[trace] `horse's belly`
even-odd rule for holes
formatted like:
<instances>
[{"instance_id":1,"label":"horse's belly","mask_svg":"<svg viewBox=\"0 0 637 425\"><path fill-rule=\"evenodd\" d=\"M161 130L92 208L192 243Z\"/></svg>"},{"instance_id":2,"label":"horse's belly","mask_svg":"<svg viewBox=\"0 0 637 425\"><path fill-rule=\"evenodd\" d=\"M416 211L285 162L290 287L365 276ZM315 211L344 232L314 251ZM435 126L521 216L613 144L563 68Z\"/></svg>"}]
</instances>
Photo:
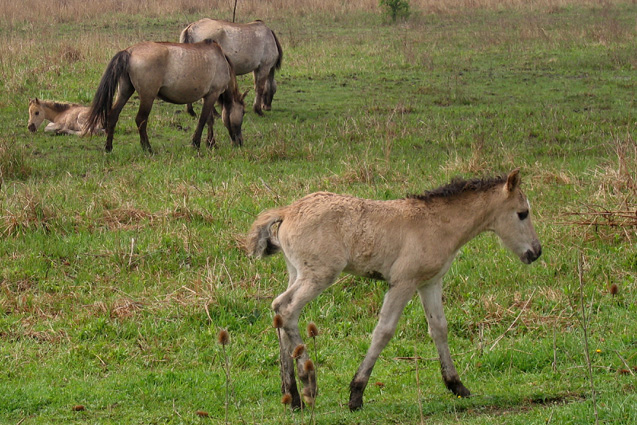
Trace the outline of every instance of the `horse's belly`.
<instances>
[{"instance_id":1,"label":"horse's belly","mask_svg":"<svg viewBox=\"0 0 637 425\"><path fill-rule=\"evenodd\" d=\"M178 85L169 86L165 86L161 88L157 96L166 101L177 104L181 104L192 103L204 97L208 92L209 87L186 85L182 86Z\"/></svg>"}]
</instances>

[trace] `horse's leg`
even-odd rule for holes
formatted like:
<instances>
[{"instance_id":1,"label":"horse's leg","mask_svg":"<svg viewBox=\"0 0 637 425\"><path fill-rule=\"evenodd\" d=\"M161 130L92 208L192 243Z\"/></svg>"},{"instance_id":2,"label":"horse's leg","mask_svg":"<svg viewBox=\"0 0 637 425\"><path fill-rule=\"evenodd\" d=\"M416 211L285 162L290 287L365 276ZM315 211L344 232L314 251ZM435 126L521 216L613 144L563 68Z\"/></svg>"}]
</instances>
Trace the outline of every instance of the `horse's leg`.
<instances>
[{"instance_id":1,"label":"horse's leg","mask_svg":"<svg viewBox=\"0 0 637 425\"><path fill-rule=\"evenodd\" d=\"M316 267L299 270L295 282L290 285L287 290L276 298L273 302L272 307L282 320L282 330L286 337L282 337L281 361L282 371L282 389L290 391L291 396L295 390L289 385L293 383L293 368L290 372L291 363L288 359L299 345L303 344L298 325L298 321L302 308L309 302L318 296L321 292L332 284L344 266L336 264L317 271ZM312 404L317 392L317 385L315 372L313 369L309 370L305 369L306 362L310 359L307 350L303 350L301 354L296 358L297 366L297 374L304 387L303 395L306 402ZM291 381L287 388L284 386Z\"/></svg>"},{"instance_id":2,"label":"horse's leg","mask_svg":"<svg viewBox=\"0 0 637 425\"><path fill-rule=\"evenodd\" d=\"M470 392L461 382L452 360L447 340L448 334L446 318L444 312L442 300L442 279L438 279L422 287L418 290L426 315L429 327L429 332L436 346L439 356L441 367L442 376L447 388L456 395L464 397L469 396Z\"/></svg>"},{"instance_id":3,"label":"horse's leg","mask_svg":"<svg viewBox=\"0 0 637 425\"><path fill-rule=\"evenodd\" d=\"M60 126L60 125L53 122L51 122L47 124L44 129L44 132L54 132L57 134L61 127Z\"/></svg>"},{"instance_id":4,"label":"horse's leg","mask_svg":"<svg viewBox=\"0 0 637 425\"><path fill-rule=\"evenodd\" d=\"M147 130L148 117L149 117L154 101L154 95L144 96L140 95L140 104L138 112L135 120L137 125L140 138L140 142L143 149L152 154L152 149L148 139Z\"/></svg>"},{"instance_id":5,"label":"horse's leg","mask_svg":"<svg viewBox=\"0 0 637 425\"><path fill-rule=\"evenodd\" d=\"M376 361L384 348L393 336L400 317L407 303L412 297L415 291L415 286L408 282L392 282L392 285L385 296L378 323L373 333L371 344L363 361L359 367L355 375L350 384L350 394L349 407L352 411L360 409L363 403L363 394L368 382Z\"/></svg>"},{"instance_id":6,"label":"horse's leg","mask_svg":"<svg viewBox=\"0 0 637 425\"><path fill-rule=\"evenodd\" d=\"M207 133L206 144L208 148L212 148L216 147L216 142L214 138L214 132L215 110L214 105L213 105L207 121L208 130Z\"/></svg>"},{"instance_id":7,"label":"horse's leg","mask_svg":"<svg viewBox=\"0 0 637 425\"><path fill-rule=\"evenodd\" d=\"M196 117L196 114L194 110L193 105L192 103L188 103L186 106L186 109L187 113L193 117Z\"/></svg>"},{"instance_id":8,"label":"horse's leg","mask_svg":"<svg viewBox=\"0 0 637 425\"><path fill-rule=\"evenodd\" d=\"M274 94L276 93L277 87L275 79L274 80L275 69L276 68L272 67L268 75L265 86L263 98L263 104L262 106L264 111L270 111L273 99Z\"/></svg>"},{"instance_id":9,"label":"horse's leg","mask_svg":"<svg viewBox=\"0 0 637 425\"><path fill-rule=\"evenodd\" d=\"M192 138L192 142L193 146L199 149L204 126L208 123L208 128L207 143L208 147L213 147L215 144L213 128L214 119L212 115L212 109L219 95L218 93L212 93L205 97L204 100L203 105L197 126Z\"/></svg>"},{"instance_id":10,"label":"horse's leg","mask_svg":"<svg viewBox=\"0 0 637 425\"><path fill-rule=\"evenodd\" d=\"M263 99L267 77L267 74L264 74L261 68L257 68L253 73L254 79L255 95L255 99L253 104L253 108L254 112L261 116L265 115L262 110Z\"/></svg>"},{"instance_id":11,"label":"horse's leg","mask_svg":"<svg viewBox=\"0 0 637 425\"><path fill-rule=\"evenodd\" d=\"M283 328L277 330L280 340L279 339L280 351L280 362L281 388L282 394L290 394L292 399L291 403L294 408L300 408L301 402L295 378L294 367L294 361L290 354L295 347L291 343L287 334ZM296 282L297 276L297 271L287 258L285 258L289 275L288 288L292 286Z\"/></svg>"},{"instance_id":12,"label":"horse's leg","mask_svg":"<svg viewBox=\"0 0 637 425\"><path fill-rule=\"evenodd\" d=\"M123 77L119 79L118 87L118 91L115 103L114 104L108 114L106 126L105 130L107 134L107 139L105 145L105 152L112 152L112 144L115 127L122 109L134 92L135 90L129 78Z\"/></svg>"}]
</instances>

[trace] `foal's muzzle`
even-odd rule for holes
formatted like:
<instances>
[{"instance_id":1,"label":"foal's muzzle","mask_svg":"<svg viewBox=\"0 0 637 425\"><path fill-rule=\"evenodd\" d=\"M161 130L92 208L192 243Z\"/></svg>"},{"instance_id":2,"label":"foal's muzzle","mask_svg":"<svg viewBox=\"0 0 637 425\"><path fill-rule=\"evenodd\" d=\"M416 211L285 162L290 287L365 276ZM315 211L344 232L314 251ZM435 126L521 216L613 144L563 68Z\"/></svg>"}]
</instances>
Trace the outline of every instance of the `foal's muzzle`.
<instances>
[{"instance_id":1,"label":"foal's muzzle","mask_svg":"<svg viewBox=\"0 0 637 425\"><path fill-rule=\"evenodd\" d=\"M540 243L535 241L532 245L532 249L527 250L520 259L526 264L530 264L535 261L540 257L542 253L542 249Z\"/></svg>"},{"instance_id":2,"label":"foal's muzzle","mask_svg":"<svg viewBox=\"0 0 637 425\"><path fill-rule=\"evenodd\" d=\"M28 130L31 132L36 132L37 128L35 124L32 123L28 125Z\"/></svg>"}]
</instances>

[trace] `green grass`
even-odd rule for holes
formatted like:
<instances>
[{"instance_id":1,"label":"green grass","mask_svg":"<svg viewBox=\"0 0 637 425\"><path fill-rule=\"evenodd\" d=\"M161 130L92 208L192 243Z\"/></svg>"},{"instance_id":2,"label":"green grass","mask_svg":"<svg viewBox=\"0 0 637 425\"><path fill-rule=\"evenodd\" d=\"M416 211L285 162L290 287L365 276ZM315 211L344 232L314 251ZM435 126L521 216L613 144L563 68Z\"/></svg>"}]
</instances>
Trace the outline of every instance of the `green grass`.
<instances>
[{"instance_id":1,"label":"green grass","mask_svg":"<svg viewBox=\"0 0 637 425\"><path fill-rule=\"evenodd\" d=\"M309 412L285 413L280 402L277 341L269 303L288 283L282 258L253 262L242 251L242 238L259 211L291 202L310 192L324 190L379 199L396 198L433 188L458 175L469 177L505 172L521 166L524 188L531 201L544 255L531 268L523 265L500 245L495 235L482 235L463 248L445 279L445 299L452 354L462 378L475 397L457 400L445 389L419 300L409 302L395 336L377 363L360 412L347 411L348 385L368 346L387 284L346 275L305 309L300 323L315 322L319 328L317 370L320 391L315 412L317 423L420 423L420 410L413 356L417 354L422 410L426 423L569 424L592 423L594 405L585 363L580 306L585 305L599 422L633 424L637 419L635 378L626 368L637 366L637 258L635 221L585 225L598 211L635 211L637 204L637 148L635 140L636 50L633 2L616 2L594 7L472 9L455 13L419 13L413 8L408 22L386 25L381 14L356 12L334 19L328 15L276 16L266 21L280 37L285 54L272 111L262 118L249 111L244 119L244 148L234 149L223 126L215 124L219 149L195 151L189 146L195 123L180 106L156 102L147 128L155 156L142 152L135 127L136 99L123 109L111 154L103 153L103 137L79 138L26 131L28 97L89 103L106 64L115 52L143 39L176 40L182 27L201 16L122 16L109 13L93 21L67 20L54 26L38 20L0 27L0 130L0 424L225 423L225 373L217 333L223 327L232 335L228 348L234 394L229 413L232 423L310 423ZM578 258L583 258L584 301L579 296ZM251 76L240 77L240 88L251 87Z\"/></svg>"}]
</instances>

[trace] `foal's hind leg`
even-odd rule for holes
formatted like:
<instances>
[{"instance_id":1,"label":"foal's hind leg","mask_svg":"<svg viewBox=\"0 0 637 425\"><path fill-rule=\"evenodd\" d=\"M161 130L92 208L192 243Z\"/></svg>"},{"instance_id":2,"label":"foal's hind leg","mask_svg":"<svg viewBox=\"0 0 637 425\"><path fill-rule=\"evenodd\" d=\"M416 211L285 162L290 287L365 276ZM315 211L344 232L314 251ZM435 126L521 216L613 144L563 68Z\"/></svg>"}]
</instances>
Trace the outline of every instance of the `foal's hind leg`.
<instances>
[{"instance_id":1,"label":"foal's hind leg","mask_svg":"<svg viewBox=\"0 0 637 425\"><path fill-rule=\"evenodd\" d=\"M344 266L331 268L329 265L327 270L322 270L318 273L304 270L299 270L297 279L287 290L276 298L272 304L272 308L282 317L282 329L286 337L282 339L281 357L282 377L282 388L285 393L288 389L292 395L292 387L286 388L286 380L294 382L293 371L291 367L290 357L298 346L303 344L298 325L298 321L302 308L309 302L315 298L325 289L331 285ZM307 403L313 403L317 393L316 375L313 369L307 371L305 364L310 359L306 349L300 354L296 359L298 376L304 386L303 397Z\"/></svg>"},{"instance_id":2,"label":"foal's hind leg","mask_svg":"<svg viewBox=\"0 0 637 425\"><path fill-rule=\"evenodd\" d=\"M281 389L283 394L289 394L292 398L292 407L297 408L301 407L301 402L295 378L294 365L294 361L290 354L294 348L294 347L290 341L285 329L278 329L279 334L280 356ZM292 286L296 281L297 277L297 270L286 258L286 262L289 276L288 288Z\"/></svg>"},{"instance_id":3,"label":"foal's hind leg","mask_svg":"<svg viewBox=\"0 0 637 425\"><path fill-rule=\"evenodd\" d=\"M426 315L429 327L429 332L436 346L439 356L442 375L444 381L448 389L452 391L455 395L466 397L470 395L470 392L461 382L452 360L448 344L448 330L442 302L442 280L440 279L423 287L418 290Z\"/></svg>"},{"instance_id":4,"label":"foal's hind leg","mask_svg":"<svg viewBox=\"0 0 637 425\"><path fill-rule=\"evenodd\" d=\"M415 291L414 286L406 282L393 282L388 292L386 293L380 315L379 321L373 333L371 344L364 359L356 373L350 384L350 394L349 407L352 411L360 409L363 403L363 394L368 382L376 361L384 348L393 336L398 322L403 311L407 303L412 297Z\"/></svg>"}]
</instances>

